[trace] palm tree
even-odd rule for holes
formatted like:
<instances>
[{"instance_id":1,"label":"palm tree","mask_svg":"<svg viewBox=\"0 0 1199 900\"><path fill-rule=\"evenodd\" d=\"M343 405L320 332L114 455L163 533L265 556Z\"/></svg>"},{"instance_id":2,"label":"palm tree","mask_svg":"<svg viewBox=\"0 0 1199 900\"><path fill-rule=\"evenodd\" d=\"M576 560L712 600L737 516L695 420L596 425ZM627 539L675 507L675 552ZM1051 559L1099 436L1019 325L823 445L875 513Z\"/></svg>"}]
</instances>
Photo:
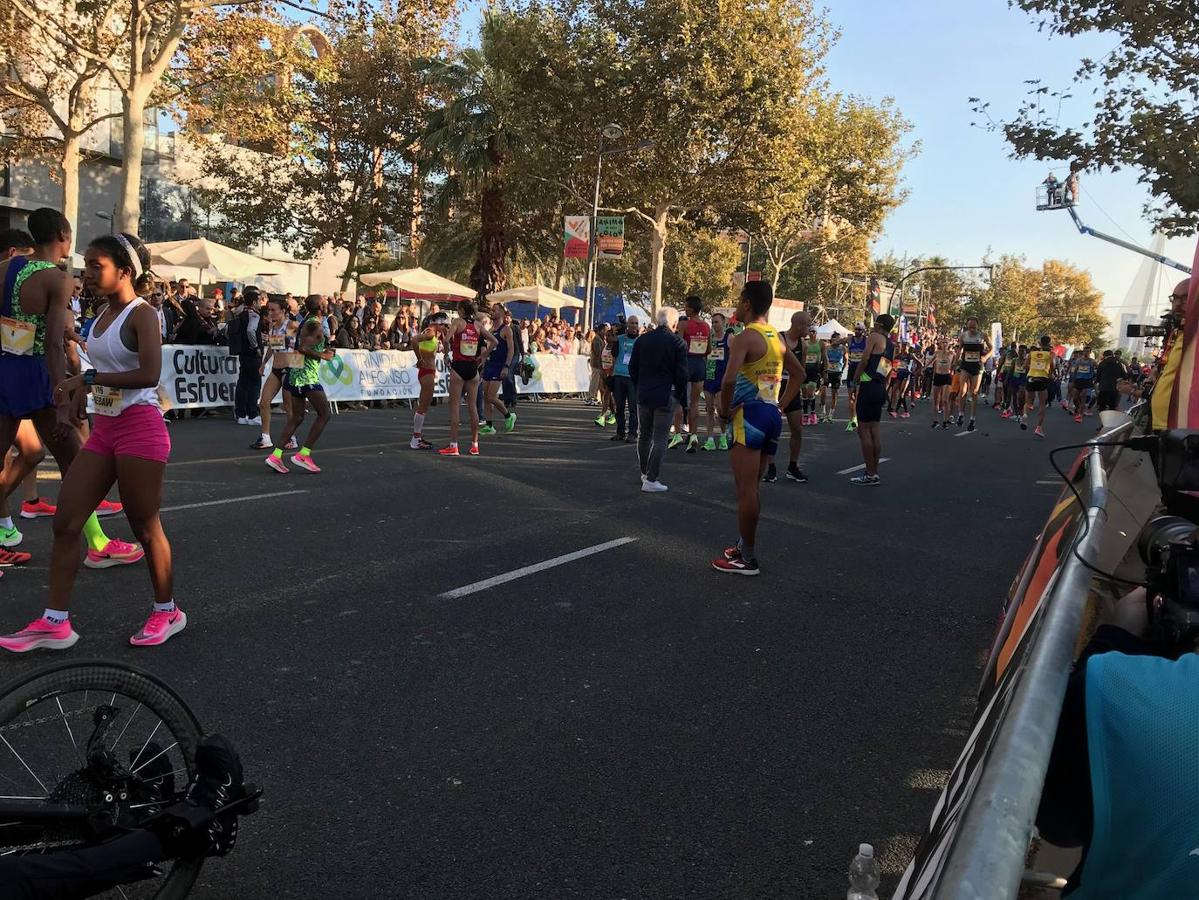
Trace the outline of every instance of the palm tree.
<instances>
[{"instance_id":1,"label":"palm tree","mask_svg":"<svg viewBox=\"0 0 1199 900\"><path fill-rule=\"evenodd\" d=\"M483 293L504 289L506 281L505 257L508 250L507 217L504 176L506 161L520 140L505 110L510 109L511 83L496 62L498 29L503 28L502 15L485 14L479 47L464 50L453 60L425 60L417 65L429 86L443 101L429 113L421 144L432 163L443 171L442 202L447 208L470 197L479 199L479 227L477 249L469 280L470 286Z\"/></svg>"}]
</instances>

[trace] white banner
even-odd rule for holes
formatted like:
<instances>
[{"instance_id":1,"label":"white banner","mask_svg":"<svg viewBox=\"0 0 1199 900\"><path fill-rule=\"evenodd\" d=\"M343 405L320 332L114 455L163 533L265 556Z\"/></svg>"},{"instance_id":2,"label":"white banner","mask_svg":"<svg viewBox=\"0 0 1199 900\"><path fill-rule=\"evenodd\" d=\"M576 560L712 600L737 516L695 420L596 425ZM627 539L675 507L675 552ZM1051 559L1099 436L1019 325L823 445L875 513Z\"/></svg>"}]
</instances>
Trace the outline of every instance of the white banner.
<instances>
[{"instance_id":1,"label":"white banner","mask_svg":"<svg viewBox=\"0 0 1199 900\"><path fill-rule=\"evenodd\" d=\"M320 362L319 377L329 399L335 401L391 399L415 399L420 395L415 353L410 351L337 350L334 359ZM233 406L239 363L224 347L164 345L160 387L175 408ZM563 356L536 354L528 357L536 367L533 379L526 386L518 376L516 386L519 393L578 393L587 391L590 375L588 357L579 355ZM438 356L436 361L437 375L434 396L448 396L447 368L443 356Z\"/></svg>"},{"instance_id":2,"label":"white banner","mask_svg":"<svg viewBox=\"0 0 1199 900\"><path fill-rule=\"evenodd\" d=\"M534 354L525 358L534 363L535 369L533 376L528 385L523 384L522 378L517 377L516 384L518 393L541 393L550 394L587 392L590 376L589 358L584 355L573 355L559 356L551 354Z\"/></svg>"}]
</instances>

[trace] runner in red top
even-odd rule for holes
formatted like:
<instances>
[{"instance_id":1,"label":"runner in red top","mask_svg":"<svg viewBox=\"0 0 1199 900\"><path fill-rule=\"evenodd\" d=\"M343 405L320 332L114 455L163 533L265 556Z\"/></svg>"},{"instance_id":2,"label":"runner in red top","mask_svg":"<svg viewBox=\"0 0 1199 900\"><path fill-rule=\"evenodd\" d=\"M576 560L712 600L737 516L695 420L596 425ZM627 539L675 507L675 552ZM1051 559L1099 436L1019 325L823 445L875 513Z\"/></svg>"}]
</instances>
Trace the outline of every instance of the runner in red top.
<instances>
[{"instance_id":1,"label":"runner in red top","mask_svg":"<svg viewBox=\"0 0 1199 900\"><path fill-rule=\"evenodd\" d=\"M685 303L686 317L679 320L678 331L687 349L687 359L689 390L686 414L689 435L686 453L695 453L699 448L698 426L700 397L706 375L706 362L710 347L711 326L699 317L702 307L701 299L695 295L686 297ZM682 425L684 409L680 408L675 417L675 433L668 446L674 448L683 442Z\"/></svg>"}]
</instances>

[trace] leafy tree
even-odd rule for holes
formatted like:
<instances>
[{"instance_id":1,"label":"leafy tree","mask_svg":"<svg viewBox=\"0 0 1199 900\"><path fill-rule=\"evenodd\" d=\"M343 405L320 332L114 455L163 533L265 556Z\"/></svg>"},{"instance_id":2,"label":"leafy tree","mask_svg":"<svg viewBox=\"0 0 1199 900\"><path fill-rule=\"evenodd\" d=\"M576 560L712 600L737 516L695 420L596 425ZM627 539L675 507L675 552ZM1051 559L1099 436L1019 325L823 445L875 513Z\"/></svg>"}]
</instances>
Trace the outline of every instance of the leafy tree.
<instances>
[{"instance_id":1,"label":"leafy tree","mask_svg":"<svg viewBox=\"0 0 1199 900\"><path fill-rule=\"evenodd\" d=\"M121 114L104 111L96 102L97 85L104 69L95 59L112 52L116 43L111 29L120 7L116 3L95 5L77 4L63 11L63 19L70 19L78 41L88 49L88 57L72 51L55 39L51 31L57 25L42 14L39 7L31 20L24 5L10 6L0 18L0 61L6 74L0 84L6 133L0 143L8 159L44 159L50 162L52 175L62 184L62 211L77 232L79 196L79 168L84 155L85 138L94 127Z\"/></svg>"},{"instance_id":2,"label":"leafy tree","mask_svg":"<svg viewBox=\"0 0 1199 900\"><path fill-rule=\"evenodd\" d=\"M910 127L889 101L875 107L855 98L815 94L804 104L795 106L789 113L796 120L786 130L786 138L762 144L764 168L772 159L776 175L765 184L763 195L749 201L731 220L748 231L768 259L767 277L778 284L785 269L803 256L805 271L813 282L808 289L809 295L818 298L844 268L846 259L856 257L863 240L875 237L886 214L903 200L905 193L899 189L899 171L910 152L902 149L899 141Z\"/></svg>"},{"instance_id":3,"label":"leafy tree","mask_svg":"<svg viewBox=\"0 0 1199 900\"><path fill-rule=\"evenodd\" d=\"M734 240L692 221L684 221L675 227L675 234L666 248L663 270L663 303L682 308L686 296L694 294L702 299L706 308L730 304L734 297L731 277L740 267L744 256L739 244ZM624 256L618 260L601 260L598 266L597 279L611 289L649 301L653 262L650 243L646 238L650 228L644 222L626 222L626 241Z\"/></svg>"},{"instance_id":4,"label":"leafy tree","mask_svg":"<svg viewBox=\"0 0 1199 900\"><path fill-rule=\"evenodd\" d=\"M1119 38L1110 51L1098 58L1085 58L1076 71L1072 88L1055 89L1031 79L1029 95L1012 120L1004 122L990 119L989 104L972 97L976 111L986 115L990 125L1002 131L1016 157L1079 161L1086 169L1135 167L1152 195L1145 212L1167 234L1191 234L1199 223L1199 179L1195 175L1196 125L1199 120L1199 20L1193 0L1153 0L1119 3L1103 0L1014 0L1014 4L1037 18L1038 27L1053 34L1071 36L1092 32ZM1064 124L1058 120L1063 106L1077 92L1095 96L1090 117L1082 123Z\"/></svg>"},{"instance_id":5,"label":"leafy tree","mask_svg":"<svg viewBox=\"0 0 1199 900\"><path fill-rule=\"evenodd\" d=\"M1089 273L1062 261L1048 260L1038 269L1027 267L1021 257L1002 256L995 265L994 274L987 286L974 289L957 315L948 319L946 324L959 328L972 315L985 325L998 320L1003 324L1006 339L1029 343L1042 334L1050 334L1057 343L1101 344L1109 328L1109 322L1100 310L1103 295L1094 287Z\"/></svg>"},{"instance_id":6,"label":"leafy tree","mask_svg":"<svg viewBox=\"0 0 1199 900\"><path fill-rule=\"evenodd\" d=\"M309 55L291 71L284 85L268 85L258 91L259 125L244 132L246 147L232 147L222 142L213 143L205 163L202 193L219 211L223 227L242 243L275 238L301 254L310 255L328 244L349 253L342 286L346 288L360 262L388 252L389 238L406 232L415 197L421 197L420 176L413 147L423 129L428 93L414 61L444 48L443 24L453 4L448 0L430 0L401 6L358 6L342 10L329 36L330 48L323 58ZM245 104L229 100L225 106L214 105L213 125L229 130L243 123Z\"/></svg>"},{"instance_id":7,"label":"leafy tree","mask_svg":"<svg viewBox=\"0 0 1199 900\"><path fill-rule=\"evenodd\" d=\"M554 7L571 26L571 43L586 47L578 69L568 80L580 87L576 104L580 136L594 141L600 125L608 121L622 126L628 144L654 140L653 146L628 155L609 167L603 183L602 208L634 216L649 227L650 295L654 307L662 303L667 245L671 229L686 217L713 210L731 210L762 194L762 183L777 176L772 167L764 168L760 151L762 143L797 136L786 129L796 118L787 113L819 79L819 66L830 37L829 27L807 0L766 0L751 4L664 3L653 0L552 0ZM594 157L584 157L587 170L594 171ZM768 51L762 36L769 35Z\"/></svg>"}]
</instances>

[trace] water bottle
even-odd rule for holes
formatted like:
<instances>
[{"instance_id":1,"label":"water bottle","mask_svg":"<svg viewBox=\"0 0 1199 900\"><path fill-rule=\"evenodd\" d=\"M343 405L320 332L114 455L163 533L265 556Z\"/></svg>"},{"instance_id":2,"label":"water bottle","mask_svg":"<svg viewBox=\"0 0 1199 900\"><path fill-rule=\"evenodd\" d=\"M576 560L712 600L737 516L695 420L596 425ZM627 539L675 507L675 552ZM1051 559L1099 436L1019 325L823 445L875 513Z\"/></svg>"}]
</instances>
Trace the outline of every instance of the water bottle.
<instances>
[{"instance_id":1,"label":"water bottle","mask_svg":"<svg viewBox=\"0 0 1199 900\"><path fill-rule=\"evenodd\" d=\"M878 900L876 889L880 882L880 877L878 865L872 845L864 843L859 845L859 852L852 862L849 871L849 877L850 887L846 896L848 900Z\"/></svg>"}]
</instances>

